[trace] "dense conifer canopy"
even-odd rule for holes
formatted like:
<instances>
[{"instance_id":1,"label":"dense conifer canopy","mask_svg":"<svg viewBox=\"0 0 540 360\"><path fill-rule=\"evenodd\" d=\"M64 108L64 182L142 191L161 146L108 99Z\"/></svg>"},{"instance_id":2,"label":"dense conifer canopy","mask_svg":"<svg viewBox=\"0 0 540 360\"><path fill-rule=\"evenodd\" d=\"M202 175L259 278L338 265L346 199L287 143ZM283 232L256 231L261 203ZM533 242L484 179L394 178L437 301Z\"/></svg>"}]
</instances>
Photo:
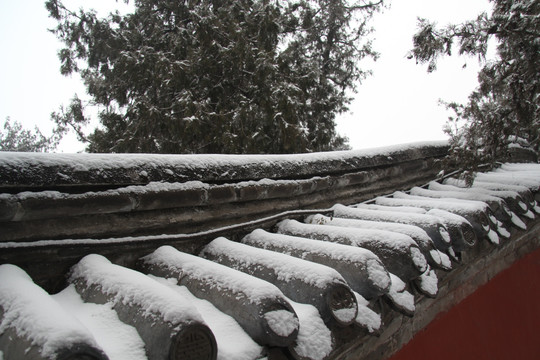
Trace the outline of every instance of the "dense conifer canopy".
<instances>
[{"instance_id":1,"label":"dense conifer canopy","mask_svg":"<svg viewBox=\"0 0 540 360\"><path fill-rule=\"evenodd\" d=\"M59 0L47 0L46 5L51 17L57 20L57 26L53 31L66 46L59 51L62 75L79 72L94 103L100 106L100 126L87 136L82 130L87 121L80 98L74 98L70 106L52 115L61 130L74 129L92 152L205 153L291 153L332 150L347 147L347 139L336 133L335 115L347 110L351 92L368 73L358 66L362 58L376 56L367 37L371 29L366 23L383 2L335 0L209 0L203 1L181 0L135 0L133 12L123 15L112 13L107 18L99 18L95 12L69 9Z\"/></svg>"}]
</instances>

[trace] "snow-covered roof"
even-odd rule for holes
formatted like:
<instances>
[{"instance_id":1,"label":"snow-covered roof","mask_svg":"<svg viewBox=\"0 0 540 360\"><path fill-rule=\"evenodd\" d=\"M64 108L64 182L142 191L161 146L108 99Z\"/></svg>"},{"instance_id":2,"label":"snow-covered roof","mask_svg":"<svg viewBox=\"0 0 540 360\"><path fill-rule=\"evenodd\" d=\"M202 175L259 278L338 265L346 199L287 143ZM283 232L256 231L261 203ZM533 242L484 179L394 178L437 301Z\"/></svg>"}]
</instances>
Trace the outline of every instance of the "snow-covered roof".
<instances>
[{"instance_id":1,"label":"snow-covered roof","mask_svg":"<svg viewBox=\"0 0 540 360\"><path fill-rule=\"evenodd\" d=\"M423 311L448 293L453 274L458 274L476 258L499 251L526 232L537 229L536 217L540 212L535 200L540 180L540 164L504 164L500 169L478 177L479 183L468 190L457 179L431 183L410 193L387 191L388 197L377 199L378 205L359 204L353 193L367 182L350 183L350 175L308 178L256 179L221 184L194 178L177 184L164 182L79 193L51 190L0 194L0 221L8 230L17 223L32 227L41 225L72 226L102 210L101 219L112 218L111 223L94 222L93 227L119 225L131 217L151 228L155 222L169 223L173 230L176 222L194 222L200 215L217 217L238 214L233 220L248 219L244 224L196 233L134 234L101 239L63 236L52 239L14 239L0 242L0 261L11 259L18 265L0 265L0 330L10 329L11 342L26 343L33 351L48 354L55 348L70 349L73 341L112 359L154 359L147 343L153 332L144 326L146 319L157 325L171 340L159 344L164 352L198 351L220 359L261 359L277 352L296 359L332 359L349 350L368 346L370 336L387 332L388 324L402 316L423 319L434 311ZM360 154L337 153L323 155L250 157L241 160L237 157L187 157L181 160L193 167L208 163L252 167L254 162L269 169L282 161L307 168L320 161L350 162ZM71 270L65 273L69 286L53 288L44 258L70 262ZM351 200L320 210L299 210L300 199L332 198L339 188ZM274 216L254 221L246 211L258 207L274 208ZM111 168L119 158L87 156L85 162ZM75 329L64 339L51 318L58 318ZM390 167L373 170L382 180L390 172L403 176L407 166L399 169ZM180 158L148 156L150 160L168 167ZM0 331L0 353L5 358L12 358L11 350ZM513 220L489 206L502 206L510 201ZM15 166L25 156L10 154L4 160ZM141 154L132 157L130 167L143 166ZM494 218L486 223L473 214L487 213ZM71 156L60 156L50 162L74 162ZM381 157L397 151L410 151L410 147L382 151ZM314 191L324 178L325 190ZM276 216L285 204L289 212ZM81 258L81 252L98 253ZM358 177L366 168L356 168Z\"/></svg>"},{"instance_id":2,"label":"snow-covered roof","mask_svg":"<svg viewBox=\"0 0 540 360\"><path fill-rule=\"evenodd\" d=\"M328 152L287 155L167 155L145 154L59 154L0 152L0 189L47 187L59 188L73 186L104 186L115 187L139 184L146 184L157 181L180 182L195 180L206 182L224 181L233 182L267 179L291 179L292 173L296 179L355 171L376 166L394 164L404 160L422 159L429 157L445 157L449 146L446 141L412 143L364 150Z\"/></svg>"}]
</instances>

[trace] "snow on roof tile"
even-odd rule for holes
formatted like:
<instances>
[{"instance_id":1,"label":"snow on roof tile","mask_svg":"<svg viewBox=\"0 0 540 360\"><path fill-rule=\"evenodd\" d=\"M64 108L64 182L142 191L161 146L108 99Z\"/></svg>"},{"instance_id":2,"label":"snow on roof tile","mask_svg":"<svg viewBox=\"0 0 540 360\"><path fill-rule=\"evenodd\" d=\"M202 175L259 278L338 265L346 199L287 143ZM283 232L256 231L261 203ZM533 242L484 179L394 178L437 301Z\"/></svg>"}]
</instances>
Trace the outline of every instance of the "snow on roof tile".
<instances>
[{"instance_id":1,"label":"snow on roof tile","mask_svg":"<svg viewBox=\"0 0 540 360\"><path fill-rule=\"evenodd\" d=\"M113 264L101 255L90 255L81 260L70 273L71 282L83 281L111 296L108 301L126 304L137 304L149 313L158 312L171 322L206 321L215 334L218 347L217 358L256 359L267 356L274 350L237 318L225 315L227 306L236 307L235 312L249 314L248 304L260 302L267 298L279 298L284 307L253 313L252 323L264 318L274 332L293 336L293 342L279 345L287 347L286 353L296 358L319 360L331 358L343 343L335 334L343 334L332 321L325 319L316 301L302 303L284 296L282 290L270 283L273 277L282 284L303 282L316 289L335 283L351 286L358 310L347 332L353 333L356 326L370 333L384 331L387 322L396 316L380 303L382 299L400 313L414 317L417 304L424 296L437 297L441 275L454 273L452 268L460 267L460 253L485 242L481 239L465 244L455 238L473 226L462 215L487 211L490 200L501 205L513 198L524 211L512 213L525 224L532 220L524 215L532 209L531 203L540 182L533 179L540 173L540 165L504 164L500 171L478 177L479 181L469 191L431 182L429 190L412 188L411 195L397 192L395 198L378 198L378 205L360 204L356 207L336 205L325 214L311 215L301 221L302 216L282 221L272 230L252 227L240 243L219 237L203 249L199 256L184 253L169 246L163 247L142 259L140 270L148 271L148 266L163 265L177 271L168 278L148 276L123 266ZM123 165L118 157L87 156L78 169L85 171L92 167L161 166L169 168L172 164L192 168L228 164L249 167L255 163L270 167L287 162L296 166L307 166L315 162L343 160L343 154L317 154L302 156L234 157L190 157L132 156ZM1 265L0 273L1 330L7 325L6 301L20 304L21 310L29 311L21 293L3 288L11 284L23 292L30 279L15 271L4 271L8 265ZM177 190L194 189L206 191L217 185L198 181L176 184L154 183L143 186L131 186L116 190L105 190L100 194L165 194ZM74 158L70 156L47 157L6 154L0 160L16 167L18 160L39 163L73 164ZM69 197L90 198L96 194L67 195L61 192L25 193L1 196L17 203L35 198L58 199ZM255 179L235 184L237 193L250 186L271 188L289 184L288 180ZM129 237L120 239L60 240L73 247L87 244L114 246L130 243ZM50 297L42 290L38 291L46 302L64 301L66 310L81 309L81 303L69 305L76 298L65 294ZM190 235L170 235L145 237L145 243L175 241L176 247ZM406 149L392 148L377 154L368 152L352 154L357 157L388 156ZM270 282L261 280L231 267L245 271L247 267L252 267ZM232 293L226 305L219 299L219 292ZM27 316L42 318L47 314L38 311ZM52 247L59 240L47 240L42 245ZM461 186L461 181L445 180L448 185ZM436 191L444 200L426 197ZM344 301L339 293L331 301ZM206 296L205 292L217 292L218 296ZM23 325L16 325L19 331L27 331ZM44 332L44 340L54 337ZM29 242L23 246L28 250L33 244ZM509 235L524 229L514 228ZM104 352L113 351L104 345ZM98 311L105 315L106 307ZM241 346L231 344L240 340ZM449 200L453 196L461 200Z\"/></svg>"},{"instance_id":2,"label":"snow on roof tile","mask_svg":"<svg viewBox=\"0 0 540 360\"><path fill-rule=\"evenodd\" d=\"M55 358L66 352L76 351L76 347L82 347L85 351L80 355L98 356L102 359L106 358L92 335L78 320L64 309L40 287L35 284L25 271L18 267L10 264L2 264L0 268L0 343L9 346L9 351L5 353L6 359L13 358L22 358L28 356L42 357L44 359Z\"/></svg>"}]
</instances>

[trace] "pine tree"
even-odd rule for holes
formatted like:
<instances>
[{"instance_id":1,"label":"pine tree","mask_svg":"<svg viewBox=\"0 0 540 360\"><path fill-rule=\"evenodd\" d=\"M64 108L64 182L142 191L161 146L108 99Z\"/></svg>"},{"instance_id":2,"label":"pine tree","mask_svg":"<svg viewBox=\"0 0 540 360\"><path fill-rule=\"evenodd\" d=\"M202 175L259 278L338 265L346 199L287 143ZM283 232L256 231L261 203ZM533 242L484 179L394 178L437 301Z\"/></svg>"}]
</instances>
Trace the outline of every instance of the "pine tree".
<instances>
[{"instance_id":1,"label":"pine tree","mask_svg":"<svg viewBox=\"0 0 540 360\"><path fill-rule=\"evenodd\" d=\"M482 13L475 20L439 29L433 23L420 18L418 31L414 37L414 47L410 54L420 63L429 63L427 71L435 71L438 57L451 54L456 40L460 54L477 55L485 64L478 75L479 87L471 93L466 104L448 103L447 107L454 110L456 116L450 118L446 130L450 137L453 160L469 170L475 170L479 164L485 163L490 164L507 156L509 148L519 142L528 142L537 152L540 147L540 2L536 0L493 0L492 14ZM493 37L497 42L497 57L494 61L485 62L489 41Z\"/></svg>"},{"instance_id":2,"label":"pine tree","mask_svg":"<svg viewBox=\"0 0 540 360\"><path fill-rule=\"evenodd\" d=\"M49 137L44 136L36 126L33 131L23 128L22 124L16 121L12 122L10 118L6 117L3 127L3 130L0 130L0 151L31 152L46 152L54 150L58 144L60 137L54 135Z\"/></svg>"},{"instance_id":3,"label":"pine tree","mask_svg":"<svg viewBox=\"0 0 540 360\"><path fill-rule=\"evenodd\" d=\"M347 94L368 74L359 68L358 62L363 58L377 56L366 39L370 29L366 22L381 5L382 1L375 3L323 0L280 1L276 0L138 0L134 2L134 11L126 16L112 13L106 18L100 18L92 11L70 11L58 0L47 0L46 6L51 16L59 22L54 32L66 46L59 52L62 74L80 73L93 102L101 106L99 127L87 136L79 132L80 138L88 142L88 150L94 152L207 153L294 153L347 148L347 139L337 134L335 128L335 115L345 111L351 100ZM67 114L52 116L64 129L71 127L78 130L89 120L81 113L78 117Z\"/></svg>"}]
</instances>

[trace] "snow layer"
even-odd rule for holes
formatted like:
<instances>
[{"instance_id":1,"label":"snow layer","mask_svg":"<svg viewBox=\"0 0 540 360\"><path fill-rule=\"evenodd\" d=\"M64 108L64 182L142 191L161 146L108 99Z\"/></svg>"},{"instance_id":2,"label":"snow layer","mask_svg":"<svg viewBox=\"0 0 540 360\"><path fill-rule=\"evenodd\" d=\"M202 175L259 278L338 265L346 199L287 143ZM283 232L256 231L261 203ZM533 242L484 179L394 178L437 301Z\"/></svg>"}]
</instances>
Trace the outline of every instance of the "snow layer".
<instances>
[{"instance_id":1,"label":"snow layer","mask_svg":"<svg viewBox=\"0 0 540 360\"><path fill-rule=\"evenodd\" d=\"M120 321L117 314L112 308L110 303L102 304L85 303L75 289L74 285L69 285L65 290L52 296L64 309L79 320L92 334L97 342L108 356L110 360L147 360L144 343L135 328Z\"/></svg>"},{"instance_id":2,"label":"snow layer","mask_svg":"<svg viewBox=\"0 0 540 360\"><path fill-rule=\"evenodd\" d=\"M434 297L438 294L438 279L434 270L430 268L424 273L415 281L420 290L424 293Z\"/></svg>"},{"instance_id":3,"label":"snow layer","mask_svg":"<svg viewBox=\"0 0 540 360\"><path fill-rule=\"evenodd\" d=\"M369 250L340 244L308 239L300 237L271 233L265 231L261 229L256 229L241 240L250 245L272 250L275 249L286 254L313 261L312 255L316 255L329 258L333 261L338 261L359 264L364 267L369 279L381 289L387 289L390 285L390 280L389 275L377 256Z\"/></svg>"},{"instance_id":4,"label":"snow layer","mask_svg":"<svg viewBox=\"0 0 540 360\"><path fill-rule=\"evenodd\" d=\"M338 227L327 225L322 225L304 224L294 220L283 220L277 226L278 232L285 234L290 232L305 237L317 236L317 238L325 238L325 240L335 239L340 239L349 244L361 247L366 244L371 243L377 243L398 250L408 249L413 246L418 246L409 236L388 231L368 229Z\"/></svg>"},{"instance_id":5,"label":"snow layer","mask_svg":"<svg viewBox=\"0 0 540 360\"><path fill-rule=\"evenodd\" d=\"M501 169L505 170L514 171L535 171L540 173L540 164L534 163L505 163L501 165Z\"/></svg>"},{"instance_id":6,"label":"snow layer","mask_svg":"<svg viewBox=\"0 0 540 360\"><path fill-rule=\"evenodd\" d=\"M314 304L319 303L316 307L324 314L327 309L331 311L333 317L343 323L353 323L358 310L355 303L346 308L328 308L329 304L324 305L318 301L312 302L328 290L337 287L349 292L352 298L348 285L341 275L333 268L280 253L230 241L224 238L218 238L213 241L202 250L201 255L208 259L270 282L282 290L285 295L297 302L305 302ZM280 311L272 313L290 316L290 312ZM290 323L290 321L281 321L282 324Z\"/></svg>"},{"instance_id":7,"label":"snow layer","mask_svg":"<svg viewBox=\"0 0 540 360\"><path fill-rule=\"evenodd\" d=\"M52 240L41 240L29 242L0 242L0 248L33 248L53 246L68 246L79 245L102 244L125 244L129 243L133 244L139 242L150 242L159 239L163 240L168 238L173 239L178 239L183 237L182 233L177 235L160 235L152 236L130 237L99 239L74 239Z\"/></svg>"},{"instance_id":8,"label":"snow layer","mask_svg":"<svg viewBox=\"0 0 540 360\"><path fill-rule=\"evenodd\" d=\"M399 206L399 204L408 205L415 204L426 209L439 209L448 211L452 213L464 216L472 216L486 214L494 228L502 236L508 238L510 233L507 230L493 215L488 205L484 202L472 200L465 200L446 198L442 199L427 198L420 196L409 195L401 192L397 192L393 194L398 198L376 198L386 204L394 204ZM499 244L499 237L495 231L488 225L482 225L490 241L495 244ZM521 225L516 219L517 224Z\"/></svg>"},{"instance_id":9,"label":"snow layer","mask_svg":"<svg viewBox=\"0 0 540 360\"><path fill-rule=\"evenodd\" d=\"M393 212L409 212L421 214L425 214L426 210L420 208L414 207L399 207L399 208L391 206L386 206L374 204L369 204L361 203L351 206L354 208L370 210L395 211Z\"/></svg>"},{"instance_id":10,"label":"snow layer","mask_svg":"<svg viewBox=\"0 0 540 360\"><path fill-rule=\"evenodd\" d=\"M502 167L493 170L488 174L505 175L516 176L516 175L525 179L529 179L537 182L540 176L540 171L538 167L534 168L528 168L514 169L510 170L506 167Z\"/></svg>"},{"instance_id":11,"label":"snow layer","mask_svg":"<svg viewBox=\"0 0 540 360\"><path fill-rule=\"evenodd\" d=\"M475 191L470 191L466 192L460 191L434 190L428 190L415 187L410 190L410 194L417 196L444 199L456 199L471 200L483 202L493 207L492 209L497 211L497 213L503 221L510 219L511 222L520 229L526 230L526 226L508 206L504 200L499 197ZM501 230L501 234L508 234L507 230L499 226ZM509 236L503 235L505 237Z\"/></svg>"},{"instance_id":12,"label":"snow layer","mask_svg":"<svg viewBox=\"0 0 540 360\"><path fill-rule=\"evenodd\" d=\"M53 358L56 353L64 348L68 348L73 345L83 343L99 349L94 337L77 319L69 314L47 293L33 282L31 278L23 270L16 266L8 264L0 265L0 307L3 313L0 325L0 334L9 328L14 328L18 335L27 339L35 346L39 348L42 356L46 358Z\"/></svg>"},{"instance_id":13,"label":"snow layer","mask_svg":"<svg viewBox=\"0 0 540 360\"><path fill-rule=\"evenodd\" d=\"M507 190L488 190L490 189L475 186L467 188L462 188L457 186L446 184L442 184L435 182L431 182L428 187L433 190L454 191L459 191L465 193L476 193L489 195L497 197L505 200L510 204L515 204L514 210L515 210L521 215L525 215L523 214L529 211L529 207L517 191Z\"/></svg>"},{"instance_id":14,"label":"snow layer","mask_svg":"<svg viewBox=\"0 0 540 360\"><path fill-rule=\"evenodd\" d=\"M307 217L305 222L309 224L328 225L340 227L346 227L362 229L383 230L404 234L409 236L414 239L417 243L420 242L427 247L433 246L432 240L424 230L416 226L412 225L397 223L372 221L368 220L350 219L335 217L330 217L319 214Z\"/></svg>"},{"instance_id":15,"label":"snow layer","mask_svg":"<svg viewBox=\"0 0 540 360\"><path fill-rule=\"evenodd\" d=\"M410 195L433 198L443 198L457 199L478 201L486 203L494 203L502 207L503 205L503 200L500 198L491 195L474 192L466 192L442 190L430 190L424 189L417 187L413 187L410 191Z\"/></svg>"},{"instance_id":16,"label":"snow layer","mask_svg":"<svg viewBox=\"0 0 540 360\"><path fill-rule=\"evenodd\" d=\"M236 294L250 302L258 304L263 300L269 298L285 298L280 290L275 286L266 281L254 277L236 270L196 256L178 251L170 246L162 246L151 254L143 258L146 263L158 265L167 267L186 275L193 279L198 280L218 289L226 290Z\"/></svg>"},{"instance_id":17,"label":"snow layer","mask_svg":"<svg viewBox=\"0 0 540 360\"><path fill-rule=\"evenodd\" d=\"M448 255L438 250L434 249L430 251L432 259L433 258L440 257L441 265L443 269L447 270L452 269L452 264L450 259Z\"/></svg>"},{"instance_id":18,"label":"snow layer","mask_svg":"<svg viewBox=\"0 0 540 360\"><path fill-rule=\"evenodd\" d=\"M449 212L445 210L439 209L432 209L427 212L428 215L433 216L437 218L449 228L453 227L457 228L461 231L472 232L468 235L474 238L468 239L468 241L475 241L476 237L472 224L465 218L463 216ZM460 235L463 236L463 233Z\"/></svg>"},{"instance_id":19,"label":"snow layer","mask_svg":"<svg viewBox=\"0 0 540 360\"><path fill-rule=\"evenodd\" d=\"M505 163L501 165L501 166L498 170L513 172L530 172L537 173L539 177L540 175L540 164L528 163Z\"/></svg>"},{"instance_id":20,"label":"snow layer","mask_svg":"<svg viewBox=\"0 0 540 360\"><path fill-rule=\"evenodd\" d=\"M499 191L499 190L508 191L515 191L521 194L524 193L532 197L531 190L526 186L506 183L502 183L482 181L476 178L473 183L471 188L482 188L490 190L494 190ZM463 180L452 178L448 178L444 180L444 184L454 185L458 187L467 188L466 182Z\"/></svg>"},{"instance_id":21,"label":"snow layer","mask_svg":"<svg viewBox=\"0 0 540 360\"><path fill-rule=\"evenodd\" d=\"M167 286L187 299L195 306L209 328L210 328L216 339L218 350L218 360L227 360L231 359L240 360L251 360L258 359L262 351L262 347L252 340L238 323L230 316L222 312L209 302L205 300L197 298L184 286L177 286L177 279L166 279L147 275L151 278Z\"/></svg>"},{"instance_id":22,"label":"snow layer","mask_svg":"<svg viewBox=\"0 0 540 360\"><path fill-rule=\"evenodd\" d=\"M334 346L331 332L324 323L319 313L315 307L311 305L298 303L288 299L299 319L299 332L292 350L301 357L314 360L322 360L328 356L333 349Z\"/></svg>"},{"instance_id":23,"label":"snow layer","mask_svg":"<svg viewBox=\"0 0 540 360\"><path fill-rule=\"evenodd\" d=\"M400 309L411 315L414 313L415 309L414 297L411 293L406 290L406 283L402 281L399 277L395 275L390 273L392 284L389 291L387 295L390 300Z\"/></svg>"},{"instance_id":24,"label":"snow layer","mask_svg":"<svg viewBox=\"0 0 540 360\"><path fill-rule=\"evenodd\" d=\"M540 180L533 176L524 176L523 174L515 173L497 173L491 172L489 173L477 173L475 179L476 180L483 182L497 183L504 184L525 186L532 191L537 191L540 186Z\"/></svg>"},{"instance_id":25,"label":"snow layer","mask_svg":"<svg viewBox=\"0 0 540 360\"><path fill-rule=\"evenodd\" d=\"M369 220L375 221L392 222L404 224L414 224L419 226L442 227L441 222L435 217L424 214L395 211L383 211L349 207L339 204L332 206L332 209L335 217Z\"/></svg>"},{"instance_id":26,"label":"snow layer","mask_svg":"<svg viewBox=\"0 0 540 360\"><path fill-rule=\"evenodd\" d=\"M272 270L277 275L277 279L285 282L293 280L300 280L305 283L318 288L324 289L334 283L347 284L342 277L337 271L329 267L273 251L257 248L247 245L231 241L222 237L214 240L205 247L201 252L201 256L212 255L216 257L226 257L242 264L241 267L256 267L260 265Z\"/></svg>"},{"instance_id":27,"label":"snow layer","mask_svg":"<svg viewBox=\"0 0 540 360\"><path fill-rule=\"evenodd\" d=\"M380 197L376 198L376 202L379 203L388 205L397 204L401 204L407 206L417 206L428 210L432 208L437 208L446 210L455 213L475 212L479 211L486 212L488 211L488 205L481 201L446 198L442 199L411 195L398 191L393 193L393 198L386 198ZM398 199L403 201L397 201Z\"/></svg>"},{"instance_id":28,"label":"snow layer","mask_svg":"<svg viewBox=\"0 0 540 360\"><path fill-rule=\"evenodd\" d=\"M526 224L513 212L511 214L511 222L517 227L523 230L526 230L527 228ZM531 214L533 217L534 219L534 214L531 213ZM530 211L526 213L526 214L530 213L531 212ZM529 217L529 215L528 215L525 217ZM525 216L525 214L523 215Z\"/></svg>"},{"instance_id":29,"label":"snow layer","mask_svg":"<svg viewBox=\"0 0 540 360\"><path fill-rule=\"evenodd\" d=\"M168 182L153 182L143 185L135 185L122 187L115 189L96 192L91 191L80 194L63 193L58 191L41 191L37 192L27 191L21 192L13 195L9 195L8 199L15 200L19 200L38 199L42 200L47 199L84 199L97 196L108 196L122 194L140 194L160 192L209 189L211 185L198 181L188 181L186 182L176 182L172 183Z\"/></svg>"},{"instance_id":30,"label":"snow layer","mask_svg":"<svg viewBox=\"0 0 540 360\"><path fill-rule=\"evenodd\" d=\"M385 205L403 206L417 206L428 210L433 209L440 209L464 216L478 216L482 214L487 214L491 213L487 204L481 202L465 200L437 199L418 197L397 192L394 195L399 197L393 198L383 198L381 197L376 199L377 203ZM490 227L489 223L482 226L492 242L498 243L497 235ZM494 226L497 226L497 222L493 220Z\"/></svg>"},{"instance_id":31,"label":"snow layer","mask_svg":"<svg viewBox=\"0 0 540 360\"><path fill-rule=\"evenodd\" d=\"M540 209L537 203L534 198L533 192L526 186L506 183L488 182L475 180L472 186L474 188L482 188L490 190L503 191L516 191L521 195L524 200L526 199L529 203L529 207L533 209L537 214L540 214ZM456 179L445 179L449 184L453 184L457 186L465 186L464 182L460 180Z\"/></svg>"},{"instance_id":32,"label":"snow layer","mask_svg":"<svg viewBox=\"0 0 540 360\"><path fill-rule=\"evenodd\" d=\"M432 239L428 235L425 230L413 225L365 220L351 219L347 219L335 217L328 217L320 214L316 214L305 219L306 223L346 227L381 230L386 230L410 236L419 246L425 256L429 256L437 265L444 266L441 256L447 256L434 248L435 246Z\"/></svg>"},{"instance_id":33,"label":"snow layer","mask_svg":"<svg viewBox=\"0 0 540 360\"><path fill-rule=\"evenodd\" d=\"M458 192L476 194L485 194L501 198L509 198L520 199L519 193L515 191L491 190L486 189L478 187L461 187L453 185L447 184L442 184L435 181L429 183L428 187L430 190ZM526 208L523 209L526 210Z\"/></svg>"},{"instance_id":34,"label":"snow layer","mask_svg":"<svg viewBox=\"0 0 540 360\"><path fill-rule=\"evenodd\" d=\"M326 152L288 155L225 155L221 154L187 155L135 154L59 154L4 152L0 153L0 165L13 167L62 166L71 167L77 171L137 168L137 167L154 168L160 167L166 169L187 168L191 169L217 167L251 166L262 165L270 167L282 167L285 163L299 166L321 161L338 161L349 162L357 158L371 158L375 156L389 156L397 152L420 149L427 147L438 147L447 145L447 141L432 141L396 145L362 150Z\"/></svg>"},{"instance_id":35,"label":"snow layer","mask_svg":"<svg viewBox=\"0 0 540 360\"><path fill-rule=\"evenodd\" d=\"M285 234L300 236L321 240L334 242L361 247L367 248L377 253L378 257L387 256L409 256L415 268L422 272L426 270L427 266L427 262L425 258L419 250L416 243L410 237L405 235L382 230L378 230L336 227L327 225L316 225L304 224L294 220L284 220L277 225L278 232ZM394 266L390 258L381 259L385 265L389 269Z\"/></svg>"},{"instance_id":36,"label":"snow layer","mask_svg":"<svg viewBox=\"0 0 540 360\"><path fill-rule=\"evenodd\" d=\"M500 239L496 233L492 230L490 230L487 235L488 238L490 242L496 245L499 245L500 243ZM505 229L504 229L505 231L507 230Z\"/></svg>"},{"instance_id":37,"label":"snow layer","mask_svg":"<svg viewBox=\"0 0 540 360\"><path fill-rule=\"evenodd\" d=\"M201 201L206 200L207 194L205 191L227 187L234 187L237 191L247 188L257 186L264 191L264 186L273 186L288 185L301 186L305 184L311 185L315 181L322 178L317 176L306 180L282 180L262 179L254 181L243 181L238 183L217 185L205 183L198 180L181 182L152 182L142 185L131 185L103 191L90 191L79 194L73 194L47 190L35 192L31 191L26 191L15 194L0 194L0 199L7 201L48 200L57 200L61 199L76 200L82 200L92 198L109 197L122 194L133 195L138 195L169 192L192 191L199 191L201 195Z\"/></svg>"},{"instance_id":38,"label":"snow layer","mask_svg":"<svg viewBox=\"0 0 540 360\"><path fill-rule=\"evenodd\" d=\"M202 319L193 305L178 293L138 272L121 266L115 265L101 255L92 254L85 257L72 268L69 279L72 283L82 281L88 286L99 286L102 292L111 296L113 304L119 302L133 304L144 310L147 316L157 316L168 322L172 323L174 326L195 321L203 323Z\"/></svg>"},{"instance_id":39,"label":"snow layer","mask_svg":"<svg viewBox=\"0 0 540 360\"><path fill-rule=\"evenodd\" d=\"M472 227L471 223L465 218L463 216L455 214L446 210L436 208L428 211L427 214L440 218L445 222L454 226L456 226L460 227L464 225Z\"/></svg>"},{"instance_id":40,"label":"snow layer","mask_svg":"<svg viewBox=\"0 0 540 360\"><path fill-rule=\"evenodd\" d=\"M263 316L266 322L273 332L282 337L286 337L290 335L295 331L299 329L299 323L298 319L293 312L286 310L272 310L272 311L265 312Z\"/></svg>"},{"instance_id":41,"label":"snow layer","mask_svg":"<svg viewBox=\"0 0 540 360\"><path fill-rule=\"evenodd\" d=\"M363 297L359 293L354 292L357 301L358 307L358 314L356 320L357 325L368 330L371 333L375 332L379 330L382 324L381 315L369 308L369 302Z\"/></svg>"}]
</instances>

